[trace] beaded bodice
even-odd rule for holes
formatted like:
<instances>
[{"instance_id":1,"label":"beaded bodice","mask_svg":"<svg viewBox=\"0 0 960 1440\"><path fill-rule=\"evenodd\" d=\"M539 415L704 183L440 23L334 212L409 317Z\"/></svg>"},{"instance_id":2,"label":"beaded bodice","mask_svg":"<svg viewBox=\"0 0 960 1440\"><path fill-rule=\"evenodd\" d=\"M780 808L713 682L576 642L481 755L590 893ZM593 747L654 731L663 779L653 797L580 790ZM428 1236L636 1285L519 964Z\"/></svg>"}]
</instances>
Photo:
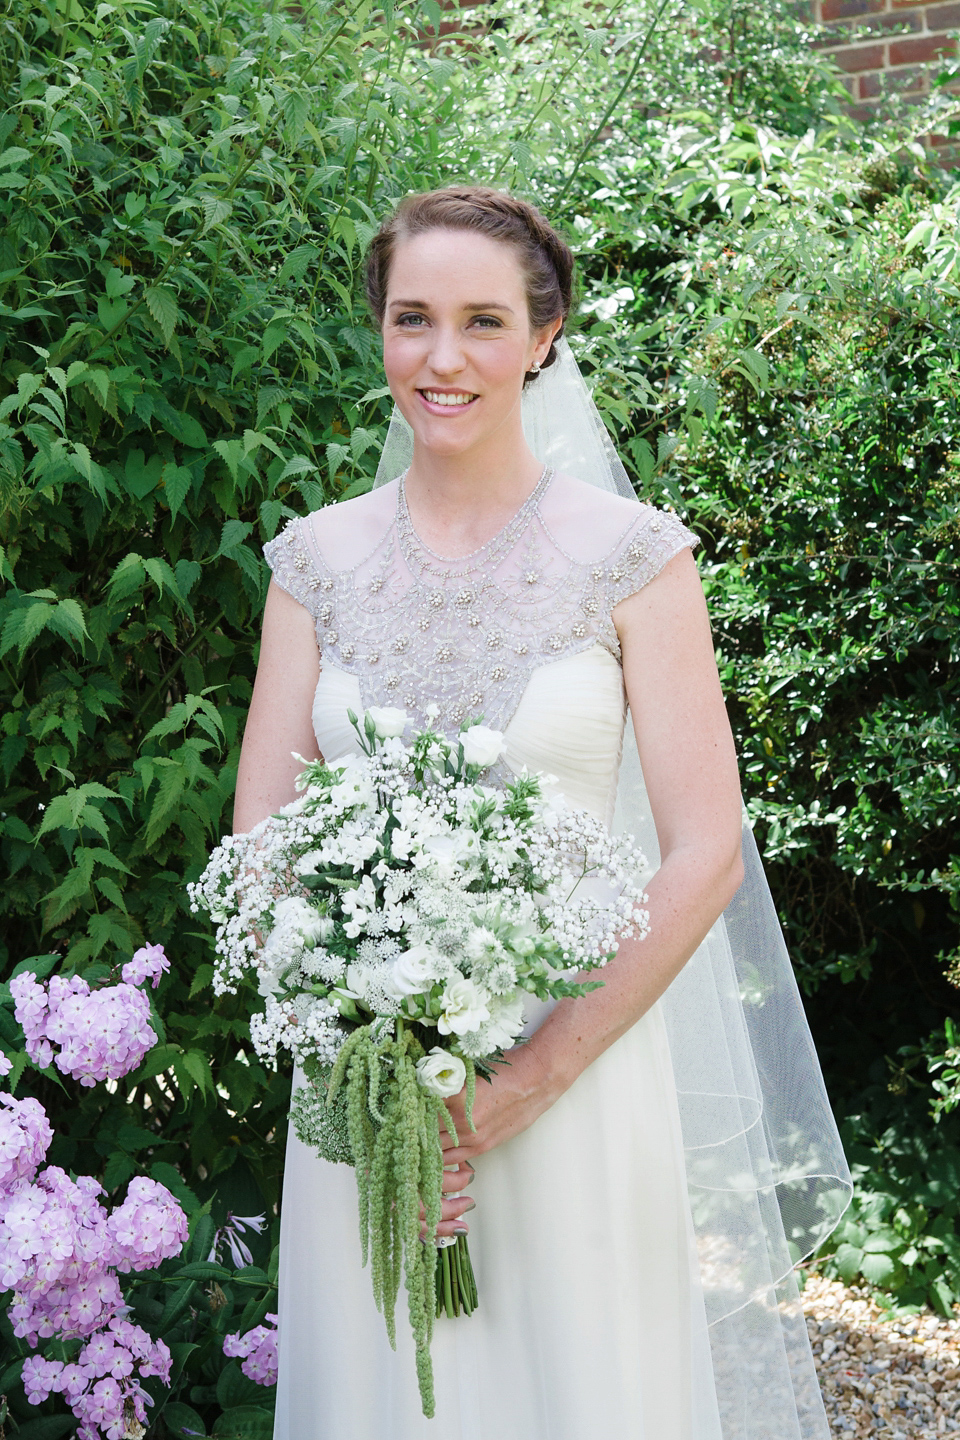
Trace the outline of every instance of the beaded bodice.
<instances>
[{"instance_id":1,"label":"beaded bodice","mask_svg":"<svg viewBox=\"0 0 960 1440\"><path fill-rule=\"evenodd\" d=\"M359 529L373 541L339 569L334 556L351 548L342 544L348 503L291 522L264 550L277 582L313 614L324 663L358 677L363 705L397 705L423 724L427 707L437 706L436 726L452 732L467 715L501 730L510 722L533 669L600 643L619 659L619 643L611 612L619 602L645 585L678 550L697 542L674 515L603 493L548 471L508 524L479 550L461 559L440 558L421 541L410 520L402 480L367 498ZM335 526L326 519L337 511Z\"/></svg>"}]
</instances>

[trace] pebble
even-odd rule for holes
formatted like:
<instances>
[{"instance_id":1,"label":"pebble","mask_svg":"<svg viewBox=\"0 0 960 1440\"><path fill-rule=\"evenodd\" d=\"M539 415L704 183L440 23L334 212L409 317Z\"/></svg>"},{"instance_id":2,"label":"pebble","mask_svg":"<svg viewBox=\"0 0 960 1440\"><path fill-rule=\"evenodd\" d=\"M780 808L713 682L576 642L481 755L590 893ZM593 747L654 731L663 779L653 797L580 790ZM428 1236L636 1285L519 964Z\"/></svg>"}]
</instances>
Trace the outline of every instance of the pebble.
<instances>
[{"instance_id":1,"label":"pebble","mask_svg":"<svg viewBox=\"0 0 960 1440\"><path fill-rule=\"evenodd\" d=\"M936 1440L942 1436L960 1436L960 1315L947 1320L928 1311L915 1315L890 1315L880 1309L866 1288L848 1287L811 1272L801 1298L832 1435L850 1440Z\"/></svg>"}]
</instances>

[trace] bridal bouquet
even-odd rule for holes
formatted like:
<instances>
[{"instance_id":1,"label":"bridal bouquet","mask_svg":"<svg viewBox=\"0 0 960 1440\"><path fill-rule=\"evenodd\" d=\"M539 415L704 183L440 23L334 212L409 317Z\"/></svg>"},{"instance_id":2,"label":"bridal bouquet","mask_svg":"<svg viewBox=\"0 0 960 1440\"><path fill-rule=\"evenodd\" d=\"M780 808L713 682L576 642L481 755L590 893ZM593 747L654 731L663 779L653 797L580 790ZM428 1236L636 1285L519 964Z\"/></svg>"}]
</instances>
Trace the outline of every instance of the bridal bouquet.
<instances>
[{"instance_id":1,"label":"bridal bouquet","mask_svg":"<svg viewBox=\"0 0 960 1440\"><path fill-rule=\"evenodd\" d=\"M422 1222L431 1240L441 1217L443 1162L439 1125L459 1140L444 1100L464 1090L469 1125L478 1074L485 1077L522 1034L525 998L579 997L602 983L575 978L604 965L616 953L618 937L646 935L649 918L634 878L645 862L628 837L612 838L600 820L543 793L540 777L523 774L498 788L480 781L504 750L502 735L477 723L465 725L454 742L428 728L402 742L410 718L400 709L370 708L361 721L348 711L363 752L331 763L309 762L297 783L299 798L246 834L224 838L190 893L193 910L206 909L217 929L215 989L232 992L245 974L255 975L266 1009L251 1019L251 1039L261 1057L274 1061L280 1046L289 1050L306 1076L291 1109L297 1134L326 1158L356 1167L364 1264L370 1258L374 1294L392 1341L401 1275L406 1285L424 1414L434 1414L429 1345L435 1316L473 1311L476 1293L464 1236L451 1247L420 1244Z\"/></svg>"}]
</instances>

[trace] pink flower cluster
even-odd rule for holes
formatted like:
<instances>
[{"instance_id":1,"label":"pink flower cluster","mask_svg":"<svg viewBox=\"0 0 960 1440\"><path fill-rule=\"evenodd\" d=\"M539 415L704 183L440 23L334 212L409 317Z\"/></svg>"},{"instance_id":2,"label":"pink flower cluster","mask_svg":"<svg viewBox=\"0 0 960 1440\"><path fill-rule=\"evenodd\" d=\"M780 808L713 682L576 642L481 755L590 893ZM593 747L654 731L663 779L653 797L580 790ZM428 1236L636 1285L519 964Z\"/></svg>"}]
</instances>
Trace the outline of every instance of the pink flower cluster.
<instances>
[{"instance_id":1,"label":"pink flower cluster","mask_svg":"<svg viewBox=\"0 0 960 1440\"><path fill-rule=\"evenodd\" d=\"M276 1383L278 1371L277 1330L277 1314L266 1314L265 1319L268 1324L258 1326L243 1335L235 1334L226 1336L223 1343L223 1353L230 1358L242 1359L241 1369L248 1378L261 1385L270 1386Z\"/></svg>"},{"instance_id":2,"label":"pink flower cluster","mask_svg":"<svg viewBox=\"0 0 960 1440\"><path fill-rule=\"evenodd\" d=\"M106 1079L117 1079L138 1067L146 1053L157 1043L157 1036L149 1023L151 1007L143 991L126 982L93 990L80 976L53 976L47 985L40 984L32 973L24 972L9 982L17 1020L24 1030L27 1052L32 1062L44 1068L55 1061L58 1069L88 1087ZM147 973L141 964L137 973Z\"/></svg>"},{"instance_id":3,"label":"pink flower cluster","mask_svg":"<svg viewBox=\"0 0 960 1440\"><path fill-rule=\"evenodd\" d=\"M152 1404L152 1399L133 1376L135 1363L141 1379L154 1374L168 1384L171 1361L170 1353L164 1342L155 1342L146 1331L124 1319L114 1319L84 1345L72 1364L32 1355L25 1361L22 1374L28 1403L39 1406L52 1393L61 1393L81 1423L77 1432L78 1440L99 1440L102 1430L110 1440L120 1440L131 1432L128 1421L132 1414L143 1428L147 1423L147 1405Z\"/></svg>"},{"instance_id":4,"label":"pink flower cluster","mask_svg":"<svg viewBox=\"0 0 960 1440\"><path fill-rule=\"evenodd\" d=\"M0 1095L0 1103L4 1108L0 1113L0 1189L7 1190L19 1180L33 1176L44 1158L52 1140L53 1132L40 1101L31 1098L18 1101L7 1095Z\"/></svg>"},{"instance_id":5,"label":"pink flower cluster","mask_svg":"<svg viewBox=\"0 0 960 1440\"><path fill-rule=\"evenodd\" d=\"M123 981L130 985L137 986L143 985L146 980L151 980L154 990L159 983L161 976L170 969L170 963L166 956L162 946L149 944L135 952L131 960L125 963L121 972Z\"/></svg>"},{"instance_id":6,"label":"pink flower cluster","mask_svg":"<svg viewBox=\"0 0 960 1440\"><path fill-rule=\"evenodd\" d=\"M187 1219L172 1193L153 1179L134 1177L124 1201L109 1214L101 1202L102 1186L89 1175L73 1179L53 1165L37 1173L52 1140L52 1129L41 1104L0 1094L0 1288L14 1290L9 1312L15 1334L35 1346L44 1338L81 1339L85 1342L71 1363L32 1355L24 1362L23 1379L29 1403L40 1404L52 1393L61 1393L80 1422L76 1440L120 1440L145 1424L151 1398L139 1381L152 1375L169 1384L171 1357L167 1346L124 1318L127 1308L117 1273L148 1270L179 1254L187 1238ZM148 1024L150 1003L134 984L153 977L155 984L168 964L161 947L147 946L124 967L124 983L93 991L79 977L53 977L45 987L30 973L15 977L10 986L31 1059L45 1067L55 1058L59 1069L89 1086L105 1078L118 1078L138 1066L157 1038ZM3 1056L0 1073L8 1073L10 1065Z\"/></svg>"}]
</instances>

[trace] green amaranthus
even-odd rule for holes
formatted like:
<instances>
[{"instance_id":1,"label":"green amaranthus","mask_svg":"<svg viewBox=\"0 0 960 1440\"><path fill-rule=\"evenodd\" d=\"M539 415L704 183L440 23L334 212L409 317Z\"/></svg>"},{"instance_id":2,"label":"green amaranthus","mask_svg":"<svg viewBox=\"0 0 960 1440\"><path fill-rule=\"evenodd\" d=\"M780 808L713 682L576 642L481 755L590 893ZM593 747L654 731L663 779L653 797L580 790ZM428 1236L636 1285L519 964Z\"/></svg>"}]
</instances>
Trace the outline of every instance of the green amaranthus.
<instances>
[{"instance_id":1,"label":"green amaranthus","mask_svg":"<svg viewBox=\"0 0 960 1440\"><path fill-rule=\"evenodd\" d=\"M364 1266L370 1261L374 1299L384 1318L392 1347L396 1346L395 1308L402 1278L407 1292L409 1317L415 1345L417 1374L424 1415L433 1417L435 1409L430 1343L436 1316L471 1314L477 1303L476 1287L464 1235L453 1246L438 1248L433 1243L441 1217L443 1164L438 1125L443 1124L455 1145L459 1136L444 1101L418 1083L416 1063L426 1052L412 1025L397 1018L393 1034L374 1024L359 1026L347 1037L331 1071L307 1064L308 1083L293 1102L299 1134L318 1146L325 1158L352 1163L356 1169L361 1243ZM466 1060L466 1112L470 1128L477 1075L473 1062ZM421 1242L421 1224L425 1227L426 1243Z\"/></svg>"}]
</instances>

